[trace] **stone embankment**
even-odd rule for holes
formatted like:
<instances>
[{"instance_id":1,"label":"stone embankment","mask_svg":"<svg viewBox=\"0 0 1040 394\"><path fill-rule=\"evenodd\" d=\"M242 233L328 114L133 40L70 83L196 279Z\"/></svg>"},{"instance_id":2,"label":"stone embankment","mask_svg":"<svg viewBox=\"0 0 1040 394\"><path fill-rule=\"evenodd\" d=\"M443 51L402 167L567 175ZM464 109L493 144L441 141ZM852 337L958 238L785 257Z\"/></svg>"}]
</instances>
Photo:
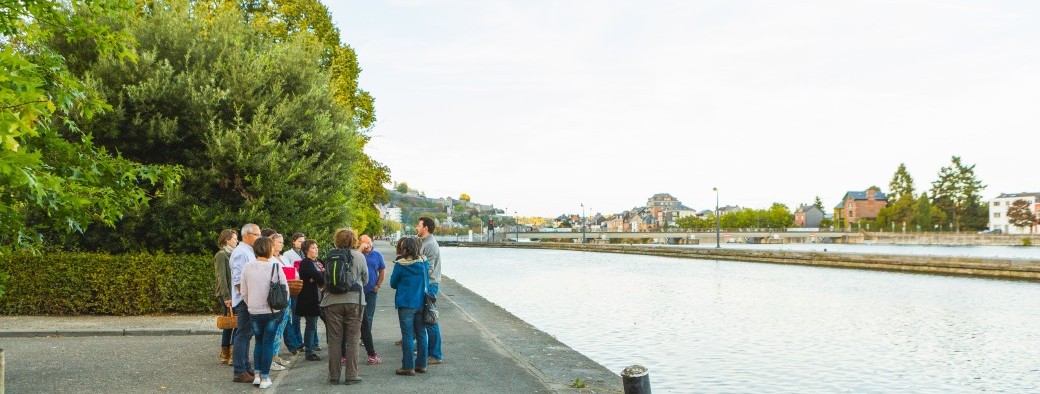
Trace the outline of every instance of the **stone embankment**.
<instances>
[{"instance_id":1,"label":"stone embankment","mask_svg":"<svg viewBox=\"0 0 1040 394\"><path fill-rule=\"evenodd\" d=\"M565 250L646 255L668 257L755 262L894 271L1040 281L1040 259L983 258L951 256L930 256L867 254L766 250L750 250L631 245L607 245L523 242L519 243L460 243L464 247L486 247Z\"/></svg>"},{"instance_id":2,"label":"stone embankment","mask_svg":"<svg viewBox=\"0 0 1040 394\"><path fill-rule=\"evenodd\" d=\"M976 245L999 246L1020 246L1025 244L1040 245L1040 235L1032 234L985 234L936 232L932 233L869 232L864 234L865 241L881 244L910 245Z\"/></svg>"}]
</instances>

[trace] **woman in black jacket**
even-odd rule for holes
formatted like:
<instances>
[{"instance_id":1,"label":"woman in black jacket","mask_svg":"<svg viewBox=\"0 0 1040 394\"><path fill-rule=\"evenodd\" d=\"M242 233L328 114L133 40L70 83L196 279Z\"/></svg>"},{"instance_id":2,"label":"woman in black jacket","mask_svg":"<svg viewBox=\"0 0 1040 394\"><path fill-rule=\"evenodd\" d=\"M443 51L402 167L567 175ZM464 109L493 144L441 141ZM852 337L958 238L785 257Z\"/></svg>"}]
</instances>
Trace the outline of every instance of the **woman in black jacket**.
<instances>
[{"instance_id":1,"label":"woman in black jacket","mask_svg":"<svg viewBox=\"0 0 1040 394\"><path fill-rule=\"evenodd\" d=\"M306 240L301 247L305 255L300 264L299 270L300 278L303 282L303 287L298 296L295 312L297 316L304 318L306 323L303 337L306 359L314 362L322 359L315 353L318 349L317 325L320 312L320 292L319 287L324 286L324 267L316 260L318 255L318 244L313 240Z\"/></svg>"}]
</instances>

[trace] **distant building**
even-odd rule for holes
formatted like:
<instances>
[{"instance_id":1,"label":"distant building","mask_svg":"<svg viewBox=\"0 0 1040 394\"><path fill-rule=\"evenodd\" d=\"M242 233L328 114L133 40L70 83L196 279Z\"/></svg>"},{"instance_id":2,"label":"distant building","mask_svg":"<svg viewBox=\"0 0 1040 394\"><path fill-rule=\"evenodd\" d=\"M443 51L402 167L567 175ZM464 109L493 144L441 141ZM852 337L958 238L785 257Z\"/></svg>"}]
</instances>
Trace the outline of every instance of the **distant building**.
<instances>
[{"instance_id":1,"label":"distant building","mask_svg":"<svg viewBox=\"0 0 1040 394\"><path fill-rule=\"evenodd\" d=\"M806 228L815 228L819 226L824 217L824 212L814 205L800 205L794 214L794 221L796 226Z\"/></svg>"},{"instance_id":2,"label":"distant building","mask_svg":"<svg viewBox=\"0 0 1040 394\"><path fill-rule=\"evenodd\" d=\"M834 214L835 226L842 225L847 229L851 229L853 223L857 223L861 221L872 221L876 219L879 211L887 205L887 196L879 190L873 189L868 189L864 191L848 191L843 197L838 205L834 209Z\"/></svg>"},{"instance_id":3,"label":"distant building","mask_svg":"<svg viewBox=\"0 0 1040 394\"><path fill-rule=\"evenodd\" d=\"M989 200L989 230L999 230L1006 234L1022 234L1037 233L1039 227L1035 224L1031 227L1011 226L1006 213L1016 200L1026 200L1035 217L1040 210L1040 193L1002 193L997 197Z\"/></svg>"},{"instance_id":4,"label":"distant building","mask_svg":"<svg viewBox=\"0 0 1040 394\"><path fill-rule=\"evenodd\" d=\"M400 207L396 207L392 205L375 205L380 214L380 218L383 220L399 222L402 222L402 210Z\"/></svg>"}]
</instances>

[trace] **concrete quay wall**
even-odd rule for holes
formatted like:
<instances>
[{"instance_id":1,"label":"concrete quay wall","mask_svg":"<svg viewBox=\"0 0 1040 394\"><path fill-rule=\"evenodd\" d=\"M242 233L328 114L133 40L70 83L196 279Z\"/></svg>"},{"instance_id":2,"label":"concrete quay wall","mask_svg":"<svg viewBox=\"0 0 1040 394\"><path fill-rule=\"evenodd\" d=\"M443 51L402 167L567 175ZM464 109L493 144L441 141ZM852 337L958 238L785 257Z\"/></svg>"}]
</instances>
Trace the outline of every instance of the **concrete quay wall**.
<instances>
[{"instance_id":1,"label":"concrete quay wall","mask_svg":"<svg viewBox=\"0 0 1040 394\"><path fill-rule=\"evenodd\" d=\"M789 264L815 266L895 271L921 273L1040 281L1040 259L978 258L973 257L860 254L825 252L777 251L671 247L632 245L606 245L555 243L460 243L460 247L485 247L568 250L607 253L615 253L684 258Z\"/></svg>"},{"instance_id":2,"label":"concrete quay wall","mask_svg":"<svg viewBox=\"0 0 1040 394\"><path fill-rule=\"evenodd\" d=\"M1028 239L1030 244L1040 246L1040 235L1019 234L1021 235L1004 234L938 233L892 233L873 232L865 234L864 240L873 241L880 244L915 245L976 245L999 246L1018 246L1023 245L1024 240Z\"/></svg>"}]
</instances>

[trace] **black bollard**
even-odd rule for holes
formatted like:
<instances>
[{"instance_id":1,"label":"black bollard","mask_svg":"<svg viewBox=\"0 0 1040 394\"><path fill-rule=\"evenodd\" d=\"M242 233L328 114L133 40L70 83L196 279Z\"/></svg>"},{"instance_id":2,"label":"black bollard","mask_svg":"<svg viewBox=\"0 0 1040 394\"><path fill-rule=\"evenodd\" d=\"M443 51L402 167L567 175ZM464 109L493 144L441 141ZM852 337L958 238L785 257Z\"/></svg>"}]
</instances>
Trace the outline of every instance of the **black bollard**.
<instances>
[{"instance_id":1,"label":"black bollard","mask_svg":"<svg viewBox=\"0 0 1040 394\"><path fill-rule=\"evenodd\" d=\"M624 369L621 374L623 383L624 393L627 394L650 394L651 390L648 370L646 367L639 365L633 365Z\"/></svg>"}]
</instances>

